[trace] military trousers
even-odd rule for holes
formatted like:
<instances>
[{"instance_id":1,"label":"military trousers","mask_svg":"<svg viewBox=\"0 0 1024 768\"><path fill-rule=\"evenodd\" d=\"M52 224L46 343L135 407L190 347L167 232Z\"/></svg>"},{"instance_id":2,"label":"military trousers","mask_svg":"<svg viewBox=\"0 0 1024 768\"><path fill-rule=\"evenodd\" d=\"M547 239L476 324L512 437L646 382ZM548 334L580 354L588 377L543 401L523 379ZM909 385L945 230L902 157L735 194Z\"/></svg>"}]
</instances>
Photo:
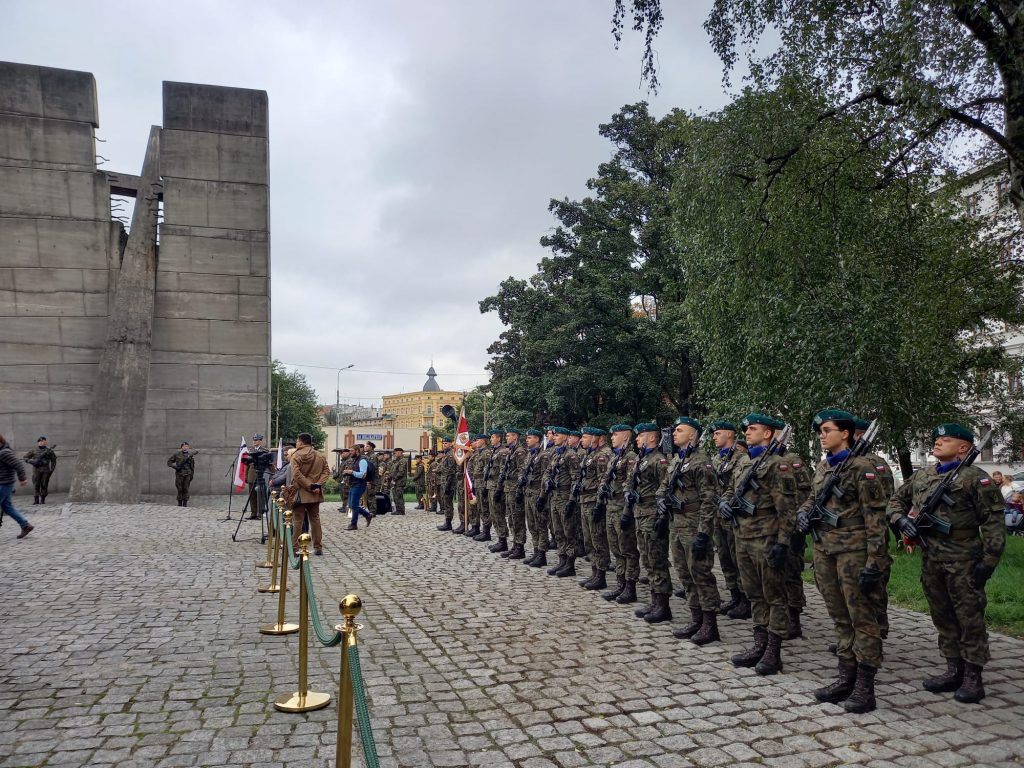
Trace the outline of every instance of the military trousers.
<instances>
[{"instance_id":1,"label":"military trousers","mask_svg":"<svg viewBox=\"0 0 1024 768\"><path fill-rule=\"evenodd\" d=\"M786 568L772 569L767 560L767 549L778 540L776 536L763 536L748 538L736 536L737 563L743 591L751 604L753 625L767 627L769 631L784 638L789 632L788 606L785 580Z\"/></svg>"},{"instance_id":2,"label":"military trousers","mask_svg":"<svg viewBox=\"0 0 1024 768\"><path fill-rule=\"evenodd\" d=\"M888 609L888 585L891 573L892 557L887 548L885 561L882 570L881 588L875 591L870 595L875 605L876 617L879 627L880 635L883 640L887 638L889 630ZM889 538L887 534L886 539L887 547Z\"/></svg>"},{"instance_id":3,"label":"military trousers","mask_svg":"<svg viewBox=\"0 0 1024 768\"><path fill-rule=\"evenodd\" d=\"M568 491L561 491L557 488L548 495L548 514L551 533L556 546L556 551L560 554L564 554L566 550L566 533L564 527L564 506L568 499Z\"/></svg>"},{"instance_id":4,"label":"military trousers","mask_svg":"<svg viewBox=\"0 0 1024 768\"><path fill-rule=\"evenodd\" d=\"M716 515L715 519L714 540L715 548L723 575L726 589L732 590L740 588L739 572L736 562L736 553L735 530L730 524L723 521Z\"/></svg>"},{"instance_id":5,"label":"military trousers","mask_svg":"<svg viewBox=\"0 0 1024 768\"><path fill-rule=\"evenodd\" d=\"M393 508L393 512L396 514L405 514L404 483L395 483L392 487L391 493Z\"/></svg>"},{"instance_id":6,"label":"military trousers","mask_svg":"<svg viewBox=\"0 0 1024 768\"><path fill-rule=\"evenodd\" d=\"M597 503L596 496L591 498L585 497L581 499L579 511L585 550L590 553L591 564L601 571L610 571L610 554L608 537L603 516L596 523L593 519L592 512Z\"/></svg>"},{"instance_id":7,"label":"military trousers","mask_svg":"<svg viewBox=\"0 0 1024 768\"><path fill-rule=\"evenodd\" d=\"M802 549L799 553L791 549L787 555L786 573L785 577L788 607L801 610L806 604L804 589L804 583L801 575L805 566L804 555Z\"/></svg>"},{"instance_id":8,"label":"military trousers","mask_svg":"<svg viewBox=\"0 0 1024 768\"><path fill-rule=\"evenodd\" d=\"M922 568L921 581L932 619L938 633L938 646L943 658L959 658L982 667L990 659L988 637L984 621L987 598L984 588L976 588L972 582L974 561L938 562L925 553L922 558Z\"/></svg>"},{"instance_id":9,"label":"military trousers","mask_svg":"<svg viewBox=\"0 0 1024 768\"><path fill-rule=\"evenodd\" d=\"M517 491L514 483L510 486L506 486L505 493L507 525L510 537L515 544L526 544L526 520L525 497L521 500L517 500Z\"/></svg>"},{"instance_id":10,"label":"military trousers","mask_svg":"<svg viewBox=\"0 0 1024 768\"><path fill-rule=\"evenodd\" d=\"M426 508L429 504L424 503L424 498L426 494L426 486L422 483L418 483L414 485L414 490L416 497L416 505L422 505Z\"/></svg>"},{"instance_id":11,"label":"military trousers","mask_svg":"<svg viewBox=\"0 0 1024 768\"><path fill-rule=\"evenodd\" d=\"M436 483L432 481L427 483L426 490L427 497L426 500L426 509L429 511L436 512L439 507L439 503L438 496L439 492Z\"/></svg>"},{"instance_id":12,"label":"military trousers","mask_svg":"<svg viewBox=\"0 0 1024 768\"><path fill-rule=\"evenodd\" d=\"M537 505L538 493L527 493L524 498L524 504L526 515L526 519L534 551L546 551L548 546L548 528L549 524L547 510L539 511Z\"/></svg>"},{"instance_id":13,"label":"military trousers","mask_svg":"<svg viewBox=\"0 0 1024 768\"><path fill-rule=\"evenodd\" d=\"M33 470L33 478L34 494L39 496L44 500L48 493L48 484L52 473L48 471Z\"/></svg>"},{"instance_id":14,"label":"military trousers","mask_svg":"<svg viewBox=\"0 0 1024 768\"><path fill-rule=\"evenodd\" d=\"M876 668L882 665L882 643L877 622L876 603L871 597L863 594L859 587L859 576L866 563L866 552L862 550L827 555L816 546L813 558L815 581L836 631L837 655L842 660L866 664Z\"/></svg>"},{"instance_id":15,"label":"military trousers","mask_svg":"<svg viewBox=\"0 0 1024 768\"><path fill-rule=\"evenodd\" d=\"M508 525L506 511L506 505L509 500L506 496L501 496L499 500L496 496L496 489L489 489L488 493L489 501L489 508L492 526L494 531L498 538L505 539L508 537Z\"/></svg>"},{"instance_id":16,"label":"military trousers","mask_svg":"<svg viewBox=\"0 0 1024 768\"><path fill-rule=\"evenodd\" d=\"M669 555L669 531L660 534L655 528L655 511L638 508L635 523L637 531L637 540L650 584L651 594L671 594L672 590Z\"/></svg>"},{"instance_id":17,"label":"military trousers","mask_svg":"<svg viewBox=\"0 0 1024 768\"><path fill-rule=\"evenodd\" d=\"M444 487L442 486L439 491L440 508L447 522L451 522L455 515L454 506L454 495L452 494L446 493Z\"/></svg>"},{"instance_id":18,"label":"military trousers","mask_svg":"<svg viewBox=\"0 0 1024 768\"><path fill-rule=\"evenodd\" d=\"M673 520L671 534L671 546L672 556L680 584L687 593L689 607L716 612L721 604L716 577L713 572L714 555L710 548L706 557L702 560L695 559L692 552L692 544L696 534L695 522L683 520L681 514L677 513Z\"/></svg>"},{"instance_id":19,"label":"military trousers","mask_svg":"<svg viewBox=\"0 0 1024 768\"><path fill-rule=\"evenodd\" d=\"M575 509L569 510L569 498L565 498L565 503L561 503L560 515L562 519L562 527L564 538L562 545L558 550L559 554L572 558L576 556L578 546L582 541L580 504L576 504Z\"/></svg>"},{"instance_id":20,"label":"military trousers","mask_svg":"<svg viewBox=\"0 0 1024 768\"><path fill-rule=\"evenodd\" d=\"M478 487L481 489L477 491L477 496L479 511L479 523L482 525L490 525L491 521L490 506L491 502L490 497L490 492L486 490L482 482Z\"/></svg>"},{"instance_id":21,"label":"military trousers","mask_svg":"<svg viewBox=\"0 0 1024 768\"><path fill-rule=\"evenodd\" d=\"M175 473L175 483L177 495L178 502L187 502L189 498L189 488L193 478L192 474ZM257 512L258 507L255 506L250 509L253 513Z\"/></svg>"},{"instance_id":22,"label":"military trousers","mask_svg":"<svg viewBox=\"0 0 1024 768\"><path fill-rule=\"evenodd\" d=\"M637 529L635 524L627 531L622 531L620 523L621 509L614 510L610 508L606 511L605 520L605 525L610 555L613 559L614 569L617 576L635 583L639 577L640 568L637 535Z\"/></svg>"}]
</instances>

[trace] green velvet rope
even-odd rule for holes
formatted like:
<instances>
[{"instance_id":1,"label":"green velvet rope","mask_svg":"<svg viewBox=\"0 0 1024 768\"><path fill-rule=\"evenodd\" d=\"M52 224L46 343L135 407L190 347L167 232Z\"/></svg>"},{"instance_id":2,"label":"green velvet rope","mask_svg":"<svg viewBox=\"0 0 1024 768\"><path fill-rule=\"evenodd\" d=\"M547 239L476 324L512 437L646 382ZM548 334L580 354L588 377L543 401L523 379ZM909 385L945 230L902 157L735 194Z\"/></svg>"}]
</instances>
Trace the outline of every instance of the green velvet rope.
<instances>
[{"instance_id":1,"label":"green velvet rope","mask_svg":"<svg viewBox=\"0 0 1024 768\"><path fill-rule=\"evenodd\" d=\"M292 569L299 569L301 562L301 556L296 556L294 553L295 549L293 539L293 530L290 526L286 528L286 543L285 550L287 554L288 562L288 567Z\"/></svg>"},{"instance_id":2,"label":"green velvet rope","mask_svg":"<svg viewBox=\"0 0 1024 768\"><path fill-rule=\"evenodd\" d=\"M306 591L310 614L315 634L319 642L326 647L334 647L340 644L343 638L343 633L337 631L329 632L322 625L313 586L311 569L307 560L301 569L304 587Z\"/></svg>"},{"instance_id":3,"label":"green velvet rope","mask_svg":"<svg viewBox=\"0 0 1024 768\"><path fill-rule=\"evenodd\" d=\"M347 649L353 692L353 696L360 738L362 743L364 758L367 768L379 768L379 760L372 732L358 652L358 647L353 645Z\"/></svg>"}]
</instances>

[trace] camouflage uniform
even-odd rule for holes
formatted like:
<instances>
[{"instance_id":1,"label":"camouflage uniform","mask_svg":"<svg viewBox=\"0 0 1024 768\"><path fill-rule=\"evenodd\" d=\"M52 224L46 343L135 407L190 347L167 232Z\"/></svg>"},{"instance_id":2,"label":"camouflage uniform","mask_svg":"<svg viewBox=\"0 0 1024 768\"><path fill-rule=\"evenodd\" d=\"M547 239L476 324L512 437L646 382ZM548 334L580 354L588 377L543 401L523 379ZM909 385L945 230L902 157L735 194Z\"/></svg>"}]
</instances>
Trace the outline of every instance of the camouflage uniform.
<instances>
[{"instance_id":1,"label":"camouflage uniform","mask_svg":"<svg viewBox=\"0 0 1024 768\"><path fill-rule=\"evenodd\" d=\"M495 473L493 460L494 448L488 444L478 452L480 465L479 470L480 474L479 481L474 480L476 493L479 507L479 522L483 529L487 531L488 538L491 525L491 517L490 508L492 501L489 487L490 475Z\"/></svg>"},{"instance_id":2,"label":"camouflage uniform","mask_svg":"<svg viewBox=\"0 0 1024 768\"><path fill-rule=\"evenodd\" d=\"M628 489L631 478L638 461L638 455L632 450L620 450L613 477L614 481L612 496L606 511L606 530L610 554L614 559L616 575L635 585L639 577L639 551L635 526L630 527L626 532L621 529L620 521L621 515L624 510L623 493Z\"/></svg>"},{"instance_id":3,"label":"camouflage uniform","mask_svg":"<svg viewBox=\"0 0 1024 768\"><path fill-rule=\"evenodd\" d=\"M791 546L786 568L785 578L790 625L788 636L791 640L802 636L800 621L800 615L806 604L802 574L805 564L806 537L795 532L791 537ZM801 456L788 450L783 457L789 463L797 484L798 500L802 501L811 493L812 481L812 473Z\"/></svg>"},{"instance_id":4,"label":"camouflage uniform","mask_svg":"<svg viewBox=\"0 0 1024 768\"><path fill-rule=\"evenodd\" d=\"M430 511L437 512L439 508L440 498L440 491L438 479L438 475L440 467L439 456L435 455L430 458L426 472L427 474L427 499L428 503L427 508Z\"/></svg>"},{"instance_id":5,"label":"camouflage uniform","mask_svg":"<svg viewBox=\"0 0 1024 768\"><path fill-rule=\"evenodd\" d=\"M690 608L716 613L720 605L717 582L712 571L713 557L710 551L706 558L699 560L694 557L692 547L694 539L700 532L711 538L717 513L718 482L711 459L699 448L683 458L676 452L668 465L664 481L658 491L659 496L675 500L671 528L671 546L672 556L679 579L687 593ZM674 487L668 487L674 478Z\"/></svg>"},{"instance_id":6,"label":"camouflage uniform","mask_svg":"<svg viewBox=\"0 0 1024 768\"><path fill-rule=\"evenodd\" d=\"M389 473L393 485L391 491L394 514L405 515L405 489L408 477L409 464L409 460L404 456L396 457L390 462Z\"/></svg>"},{"instance_id":7,"label":"camouflage uniform","mask_svg":"<svg viewBox=\"0 0 1024 768\"><path fill-rule=\"evenodd\" d=\"M569 549L564 527L564 506L568 499L571 480L568 463L569 449L563 446L562 448L549 447L549 456L543 481L543 491L546 496L546 506L551 532L554 538L557 552L561 558ZM572 543L572 552L575 553L575 543Z\"/></svg>"},{"instance_id":8,"label":"camouflage uniform","mask_svg":"<svg viewBox=\"0 0 1024 768\"><path fill-rule=\"evenodd\" d=\"M735 528L716 515L714 527L714 544L726 587L733 596L732 605L723 607L723 613L728 608L735 607L735 599L737 592L741 592L738 567L736 561ZM723 449L711 458L716 474L719 498L723 496L723 491L731 485L731 479L737 460L742 453L737 449L727 463L728 449Z\"/></svg>"},{"instance_id":9,"label":"camouflage uniform","mask_svg":"<svg viewBox=\"0 0 1024 768\"><path fill-rule=\"evenodd\" d=\"M454 495L459 469L451 449L447 449L438 457L437 486L437 494L440 501L440 506L447 525L450 525L454 515Z\"/></svg>"},{"instance_id":10,"label":"camouflage uniform","mask_svg":"<svg viewBox=\"0 0 1024 768\"><path fill-rule=\"evenodd\" d=\"M508 447L508 471L504 483L504 497L507 525L514 545L521 549L525 547L526 537L526 530L525 509L523 501L516 501L517 484L525 468L528 453L522 441L518 439L515 444Z\"/></svg>"},{"instance_id":11,"label":"camouflage uniform","mask_svg":"<svg viewBox=\"0 0 1024 768\"><path fill-rule=\"evenodd\" d=\"M795 514L798 503L798 485L788 461L782 457L774 455L766 458L756 474L761 489L748 491L747 499L753 503L755 510L752 516L737 516L738 526L735 532L738 564L743 591L750 601L755 628L767 628L769 632L783 638L789 634L789 622L785 567L776 570L768 563L767 554L773 544L778 543L789 549L795 524ZM738 457L725 498L731 498L755 459L748 454Z\"/></svg>"},{"instance_id":12,"label":"camouflage uniform","mask_svg":"<svg viewBox=\"0 0 1024 768\"><path fill-rule=\"evenodd\" d=\"M175 470L175 482L177 494L177 502L179 506L186 506L189 499L189 487L194 475L194 456L190 453L179 450L170 457L167 462L167 466Z\"/></svg>"},{"instance_id":13,"label":"camouflage uniform","mask_svg":"<svg viewBox=\"0 0 1024 768\"><path fill-rule=\"evenodd\" d=\"M890 576L893 559L889 550L890 540L890 529L885 525L883 532L885 547L885 557L881 566L882 578L879 589L875 590L869 596L874 603L880 635L883 640L887 638L889 630L888 611L888 593L887 588ZM882 486L884 498L890 499L895 492L895 480L887 461L876 454L866 454L865 458L874 466L877 479Z\"/></svg>"},{"instance_id":14,"label":"camouflage uniform","mask_svg":"<svg viewBox=\"0 0 1024 768\"><path fill-rule=\"evenodd\" d=\"M503 444L493 448L492 459L492 470L487 484L490 516L493 529L500 543L508 539L508 523L506 509L508 499L504 497L504 481L501 474L509 475L510 450ZM499 493L499 487L503 490Z\"/></svg>"},{"instance_id":15,"label":"camouflage uniform","mask_svg":"<svg viewBox=\"0 0 1024 768\"><path fill-rule=\"evenodd\" d=\"M412 480L416 497L416 506L426 508L427 505L423 502L426 492L426 473L424 463L424 458L421 456L416 462L416 464L412 471Z\"/></svg>"},{"instance_id":16,"label":"camouflage uniform","mask_svg":"<svg viewBox=\"0 0 1024 768\"><path fill-rule=\"evenodd\" d=\"M609 544L604 519L593 520L592 512L598 501L599 487L604 481L614 455L609 446L603 446L586 450L580 463L582 474L578 515L581 523L585 549L589 552L592 565L602 572L610 570L610 561Z\"/></svg>"},{"instance_id":17,"label":"camouflage uniform","mask_svg":"<svg viewBox=\"0 0 1024 768\"><path fill-rule=\"evenodd\" d=\"M932 529L926 533L928 547L921 550L922 566L921 580L938 637L938 648L946 659L962 660L982 668L990 659L988 639L984 618L987 601L984 586L976 587L972 578L974 566L980 563L994 568L1002 556L1006 535L1002 496L986 472L972 465L962 470L950 489L953 506L940 505L939 516L951 525L950 535L943 535ZM891 524L909 513L911 506L920 509L941 478L936 465L916 471L895 493L888 504L887 513Z\"/></svg>"},{"instance_id":18,"label":"camouflage uniform","mask_svg":"<svg viewBox=\"0 0 1024 768\"><path fill-rule=\"evenodd\" d=\"M529 472L528 477L525 469L522 479L526 480L523 489L527 523L531 538L535 559L546 561L546 551L548 547L548 529L549 525L547 507L539 510L537 503L542 491L542 482L543 476L546 471L549 454L539 446L528 450L529 454L526 465ZM538 566L547 562L538 562Z\"/></svg>"},{"instance_id":19,"label":"camouflage uniform","mask_svg":"<svg viewBox=\"0 0 1024 768\"><path fill-rule=\"evenodd\" d=\"M26 453L24 458L33 468L32 476L35 499L36 503L44 503L48 492L48 484L57 463L56 453L48 446L37 446Z\"/></svg>"},{"instance_id":20,"label":"camouflage uniform","mask_svg":"<svg viewBox=\"0 0 1024 768\"><path fill-rule=\"evenodd\" d=\"M639 461L639 481L636 490L640 497L634 508L639 548L645 560L652 595L670 595L672 591L669 558L669 532L659 533L655 530L655 517L657 512L656 499L657 493L667 474L668 459L659 449L644 449Z\"/></svg>"},{"instance_id":21,"label":"camouflage uniform","mask_svg":"<svg viewBox=\"0 0 1024 768\"><path fill-rule=\"evenodd\" d=\"M578 504L574 510L570 506L573 485L578 479L581 460L580 450L566 446L562 469L557 479L557 486L551 497L558 498L552 512L559 516L563 537L563 543L558 553L568 558L576 558L582 542L581 522Z\"/></svg>"},{"instance_id":22,"label":"camouflage uniform","mask_svg":"<svg viewBox=\"0 0 1024 768\"><path fill-rule=\"evenodd\" d=\"M470 500L468 516L473 535L479 534L479 529L484 501L483 496L484 483L483 478L487 460L486 449L475 449L473 453L466 459L468 472L473 486L474 497Z\"/></svg>"},{"instance_id":23,"label":"camouflage uniform","mask_svg":"<svg viewBox=\"0 0 1024 768\"><path fill-rule=\"evenodd\" d=\"M882 646L874 600L862 592L859 581L863 568L882 569L887 556L885 544L885 510L886 498L872 462L866 456L848 459L837 486L843 498L830 498L825 505L827 510L838 515L840 524L834 529L824 522L815 526L819 539L812 544L815 581L836 629L837 641L837 657L848 665L858 663L880 668L882 660ZM811 493L800 509L805 513L813 508L815 499L830 474L831 466L827 458L819 463L814 474Z\"/></svg>"}]
</instances>

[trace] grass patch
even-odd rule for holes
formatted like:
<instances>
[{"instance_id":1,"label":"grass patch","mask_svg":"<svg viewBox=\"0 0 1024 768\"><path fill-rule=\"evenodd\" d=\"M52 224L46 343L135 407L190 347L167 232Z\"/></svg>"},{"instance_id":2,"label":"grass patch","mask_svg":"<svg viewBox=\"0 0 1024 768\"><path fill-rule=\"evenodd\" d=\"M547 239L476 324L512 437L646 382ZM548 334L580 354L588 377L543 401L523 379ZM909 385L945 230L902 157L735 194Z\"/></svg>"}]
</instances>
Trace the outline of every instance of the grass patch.
<instances>
[{"instance_id":1,"label":"grass patch","mask_svg":"<svg viewBox=\"0 0 1024 768\"><path fill-rule=\"evenodd\" d=\"M992 630L1018 637L1024 637L1024 592L1019 588L1024 582L1024 537L1009 536L1006 542L1006 548L995 572L986 587L988 601L986 613L986 624ZM920 583L921 558L918 552L908 555L902 550L898 550L893 541L891 548L894 560L888 590L891 604L917 611L927 613L928 605ZM803 573L804 580L813 583L813 574L809 569Z\"/></svg>"}]
</instances>

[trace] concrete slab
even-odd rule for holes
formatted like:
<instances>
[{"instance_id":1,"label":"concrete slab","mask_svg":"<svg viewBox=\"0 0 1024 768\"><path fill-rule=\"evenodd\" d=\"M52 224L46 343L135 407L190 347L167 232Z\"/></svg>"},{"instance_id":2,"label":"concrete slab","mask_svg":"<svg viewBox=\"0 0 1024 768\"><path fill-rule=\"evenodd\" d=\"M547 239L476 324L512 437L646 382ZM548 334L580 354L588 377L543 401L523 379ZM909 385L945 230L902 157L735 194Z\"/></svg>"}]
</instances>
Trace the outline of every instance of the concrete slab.
<instances>
[{"instance_id":1,"label":"concrete slab","mask_svg":"<svg viewBox=\"0 0 1024 768\"><path fill-rule=\"evenodd\" d=\"M62 120L86 122L98 128L98 104L95 78L92 73L9 62L0 62L0 112Z\"/></svg>"},{"instance_id":2,"label":"concrete slab","mask_svg":"<svg viewBox=\"0 0 1024 768\"><path fill-rule=\"evenodd\" d=\"M236 293L216 293L212 292L196 293L179 290L175 292L157 291L154 312L154 318L182 318L224 320L237 320L239 313L239 299Z\"/></svg>"},{"instance_id":3,"label":"concrete slab","mask_svg":"<svg viewBox=\"0 0 1024 768\"><path fill-rule=\"evenodd\" d=\"M209 337L210 351L226 353L231 352L242 355L270 354L270 341L267 323L234 322L211 320L209 327Z\"/></svg>"},{"instance_id":4,"label":"concrete slab","mask_svg":"<svg viewBox=\"0 0 1024 768\"><path fill-rule=\"evenodd\" d=\"M93 172L96 168L94 135L92 126L87 123L52 120L0 113L0 160L4 164L48 169Z\"/></svg>"},{"instance_id":5,"label":"concrete slab","mask_svg":"<svg viewBox=\"0 0 1024 768\"><path fill-rule=\"evenodd\" d=\"M263 91L188 83L165 81L163 85L163 126L167 129L201 131L268 138L268 108L267 93Z\"/></svg>"},{"instance_id":6,"label":"concrete slab","mask_svg":"<svg viewBox=\"0 0 1024 768\"><path fill-rule=\"evenodd\" d=\"M204 181L164 177L164 207L166 220L178 225L225 229L269 231L268 203L268 187L260 185L215 181Z\"/></svg>"},{"instance_id":7,"label":"concrete slab","mask_svg":"<svg viewBox=\"0 0 1024 768\"><path fill-rule=\"evenodd\" d=\"M265 185L269 183L267 156L267 140L263 138L202 132L164 129L161 168L163 176L169 177Z\"/></svg>"},{"instance_id":8,"label":"concrete slab","mask_svg":"<svg viewBox=\"0 0 1024 768\"><path fill-rule=\"evenodd\" d=\"M24 217L58 217L66 219L85 219L95 221L110 218L109 196L103 174L5 166L0 166L0 208L7 216Z\"/></svg>"}]
</instances>

